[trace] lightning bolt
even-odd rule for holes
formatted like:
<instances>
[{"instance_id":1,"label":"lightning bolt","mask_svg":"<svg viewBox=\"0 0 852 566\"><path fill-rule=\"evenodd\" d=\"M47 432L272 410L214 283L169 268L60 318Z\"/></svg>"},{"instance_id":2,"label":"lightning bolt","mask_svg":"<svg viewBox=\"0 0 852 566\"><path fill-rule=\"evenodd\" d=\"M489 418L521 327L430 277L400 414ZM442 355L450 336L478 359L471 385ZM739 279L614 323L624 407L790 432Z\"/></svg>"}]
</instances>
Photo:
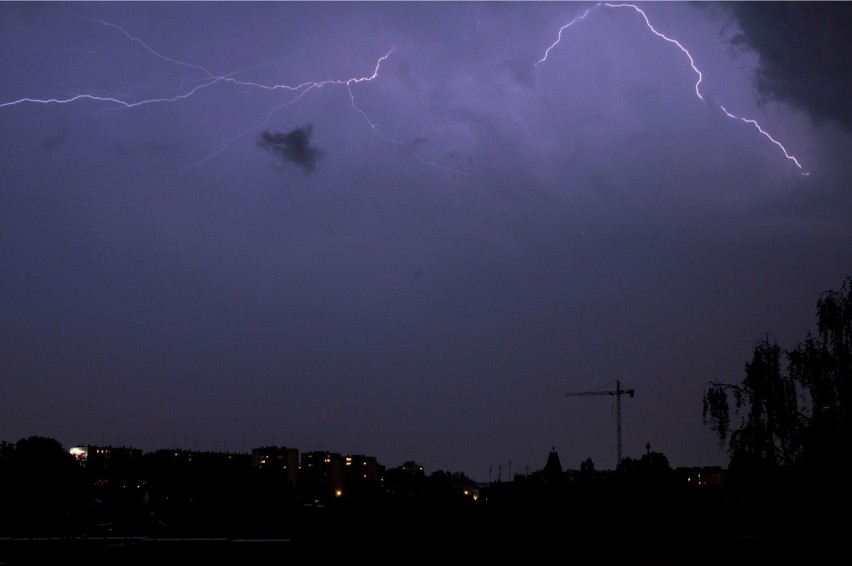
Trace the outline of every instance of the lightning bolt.
<instances>
[{"instance_id":1,"label":"lightning bolt","mask_svg":"<svg viewBox=\"0 0 852 566\"><path fill-rule=\"evenodd\" d=\"M699 100L706 101L700 90L703 76L690 52L678 41L658 31L651 23L646 13L636 5L623 3L618 4L601 2L587 9L580 15L574 18L560 28L557 35L557 39L546 49L542 58L537 61L536 66L545 63L551 51L561 42L563 33L567 29L586 18L595 10L602 8L618 9L622 8L631 9L642 17L648 30L661 39L676 46L687 58L691 67L697 78L694 86L695 94ZM782 150L783 154L798 167L802 175L809 175L795 156L789 153L785 146L763 129L757 121L733 114L720 104L719 108L726 117L751 125L761 134Z\"/></svg>"},{"instance_id":2,"label":"lightning bolt","mask_svg":"<svg viewBox=\"0 0 852 566\"><path fill-rule=\"evenodd\" d=\"M266 125L276 112L297 102L314 90L333 86L344 87L347 91L352 109L365 119L373 133L382 140L405 147L424 165L460 175L469 176L466 172L425 159L421 154L413 150L411 143L384 135L380 131L379 126L356 102L353 86L376 80L379 76L383 63L391 56L395 48L391 48L376 60L372 73L367 75L317 81L306 81L299 84L267 84L237 79L238 75L248 70L240 70L224 75L212 73L204 66L173 58L161 53L120 26L102 19L78 15L76 16L116 31L154 57L169 64L179 66L199 74L201 78L183 77L178 95L148 98L135 100L115 95L111 96L87 93L80 93L61 98L41 98L25 97L0 103L0 109L27 104L42 105L66 105L88 101L107 105L105 109L130 109L148 105L174 103L191 98L203 90L218 84L228 84L232 86L253 88L268 91L282 91L291 95L286 101L271 108L258 120L243 130L223 140L205 157L190 167L206 162L227 149L231 144ZM185 91L185 85L193 85Z\"/></svg>"},{"instance_id":3,"label":"lightning bolt","mask_svg":"<svg viewBox=\"0 0 852 566\"><path fill-rule=\"evenodd\" d=\"M332 85L345 86L349 95L351 107L366 119L374 133L381 138L390 141L396 141L380 135L378 131L378 127L363 110L356 106L352 85L375 80L379 75L382 63L388 59L394 50L393 46L391 49L377 60L372 74L360 77L354 77L346 79L338 79L315 82L305 82L296 86L278 84L269 86L257 83L232 80L232 77L224 77L238 85L255 87L267 90L277 90L281 89L295 93L293 98L269 110L260 121L239 133L223 141L214 152L205 157L200 163L206 161L222 152L234 142L248 134L263 127L276 112L293 104L305 96L312 90ZM419 155L414 155L423 162ZM211 77L211 79L220 77Z\"/></svg>"},{"instance_id":4,"label":"lightning bolt","mask_svg":"<svg viewBox=\"0 0 852 566\"><path fill-rule=\"evenodd\" d=\"M362 115L369 125L374 134L382 140L402 146L412 151L412 154L419 160L421 164L437 168L445 171L450 172L464 176L470 176L469 173L447 166L439 164L437 162L425 160L418 152L412 150L414 143L382 135L379 131L378 124L371 120L365 111L364 111L356 105L354 94L352 93L350 85L347 84L351 107L358 113Z\"/></svg>"},{"instance_id":5,"label":"lightning bolt","mask_svg":"<svg viewBox=\"0 0 852 566\"><path fill-rule=\"evenodd\" d=\"M191 75L183 77L176 95L142 98L111 94L77 93L64 97L39 98L27 97L0 103L0 109L22 105L67 105L91 102L101 106L96 112L136 108L148 105L176 103L190 98L216 85L227 85L267 91L278 91L289 95L285 100L269 109L253 123L217 144L208 155L193 166L207 161L223 152L236 141L265 126L276 112L294 104L312 92L327 87L341 87L346 89L352 110L363 118L374 135L383 141L397 145L410 152L421 164L459 175L470 176L465 172L424 158L414 147L419 143L399 139L383 134L379 125L357 104L353 87L379 78L382 66L394 52L393 46L377 59L371 73L360 76L289 84L282 83L270 84L242 80L237 77L253 69L245 69L226 74L215 74L202 65L173 58L158 51L120 26L102 19L83 16L76 16L115 31L153 57L165 63L186 69ZM678 48L685 56L697 78L694 87L697 99L706 101L701 92L702 74L689 51L678 41L658 31L651 23L646 13L635 4L599 2L559 28L556 40L548 47L535 65L544 64L553 50L559 45L566 30L588 17L597 9L631 9L642 18L648 30L656 36ZM803 175L807 175L798 159L788 151L784 145L772 136L755 120L739 116L718 105L724 116L751 126L782 150L783 154L799 168Z\"/></svg>"}]
</instances>

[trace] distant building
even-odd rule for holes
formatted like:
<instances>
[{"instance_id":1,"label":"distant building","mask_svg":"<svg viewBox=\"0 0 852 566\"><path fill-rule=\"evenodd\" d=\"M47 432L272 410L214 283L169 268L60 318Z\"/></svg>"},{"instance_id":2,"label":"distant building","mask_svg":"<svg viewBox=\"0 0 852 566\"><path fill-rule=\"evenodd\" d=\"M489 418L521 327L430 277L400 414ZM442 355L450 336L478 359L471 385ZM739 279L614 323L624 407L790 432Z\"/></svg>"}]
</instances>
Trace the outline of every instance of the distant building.
<instances>
[{"instance_id":1,"label":"distant building","mask_svg":"<svg viewBox=\"0 0 852 566\"><path fill-rule=\"evenodd\" d=\"M558 454L554 447L549 454L545 465L541 472L546 478L553 479L551 478L561 479L563 474L563 469Z\"/></svg>"},{"instance_id":2,"label":"distant building","mask_svg":"<svg viewBox=\"0 0 852 566\"><path fill-rule=\"evenodd\" d=\"M346 474L347 479L358 480L366 482L380 481L382 468L375 457L360 455L349 455L345 457Z\"/></svg>"},{"instance_id":3,"label":"distant building","mask_svg":"<svg viewBox=\"0 0 852 566\"><path fill-rule=\"evenodd\" d=\"M299 451L294 448L271 446L252 449L252 467L261 470L270 470L283 473L285 479L294 487L298 485L299 481L300 466L299 461Z\"/></svg>"},{"instance_id":4,"label":"distant building","mask_svg":"<svg viewBox=\"0 0 852 566\"><path fill-rule=\"evenodd\" d=\"M69 451L86 471L93 485L97 487L105 487L118 482L124 483L137 480L142 477L142 463L143 453L141 449L125 447L99 446L87 445L71 447Z\"/></svg>"},{"instance_id":5,"label":"distant building","mask_svg":"<svg viewBox=\"0 0 852 566\"><path fill-rule=\"evenodd\" d=\"M345 462L341 454L323 451L313 451L302 454L299 480L302 492L316 500L324 500L329 498L342 496L345 484L345 476L344 472Z\"/></svg>"},{"instance_id":6,"label":"distant building","mask_svg":"<svg viewBox=\"0 0 852 566\"><path fill-rule=\"evenodd\" d=\"M380 465L375 457L360 455L347 455L344 460L345 465L344 472L344 482L346 492L361 492L381 489L383 482L384 467Z\"/></svg>"},{"instance_id":7,"label":"distant building","mask_svg":"<svg viewBox=\"0 0 852 566\"><path fill-rule=\"evenodd\" d=\"M419 463L415 461L406 461L401 465L386 471L384 481L384 488L386 492L392 495L409 497L416 496L422 496L427 491L427 477L423 466Z\"/></svg>"},{"instance_id":8,"label":"distant building","mask_svg":"<svg viewBox=\"0 0 852 566\"><path fill-rule=\"evenodd\" d=\"M135 448L104 446L75 446L68 451L86 471L92 486L100 490L103 498L119 496L116 490L138 490L144 501L174 504L205 500L210 501L249 486L257 493L266 492L288 497L293 496L312 504L340 497L347 493L355 498L381 494L385 487L386 469L374 457L360 454L343 456L339 453L320 451L302 453L297 449L278 446L253 447L250 454L198 451L175 448L160 449L147 453ZM425 480L422 464L407 462L397 471L407 478ZM410 488L411 480L403 483Z\"/></svg>"},{"instance_id":9,"label":"distant building","mask_svg":"<svg viewBox=\"0 0 852 566\"><path fill-rule=\"evenodd\" d=\"M161 449L152 454L156 466L170 468L210 468L225 469L229 468L238 469L249 469L251 462L251 456L239 453L194 451L179 449Z\"/></svg>"},{"instance_id":10,"label":"distant building","mask_svg":"<svg viewBox=\"0 0 852 566\"><path fill-rule=\"evenodd\" d=\"M129 462L138 462L141 460L143 453L141 449L122 447L102 446L86 445L84 446L76 446L69 449L70 454L75 457L82 467L90 469L107 468Z\"/></svg>"},{"instance_id":11,"label":"distant building","mask_svg":"<svg viewBox=\"0 0 852 566\"><path fill-rule=\"evenodd\" d=\"M689 467L677 468L675 472L682 482L690 486L697 487L722 487L726 484L727 474L727 470L717 466L710 467Z\"/></svg>"}]
</instances>

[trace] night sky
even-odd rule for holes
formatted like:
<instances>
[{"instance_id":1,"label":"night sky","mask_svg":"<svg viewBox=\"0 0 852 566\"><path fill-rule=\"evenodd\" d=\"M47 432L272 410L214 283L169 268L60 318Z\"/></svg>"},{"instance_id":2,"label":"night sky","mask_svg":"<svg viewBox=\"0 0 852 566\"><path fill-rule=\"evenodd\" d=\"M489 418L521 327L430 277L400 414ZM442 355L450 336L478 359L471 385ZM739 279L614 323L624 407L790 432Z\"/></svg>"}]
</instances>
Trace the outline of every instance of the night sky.
<instances>
[{"instance_id":1,"label":"night sky","mask_svg":"<svg viewBox=\"0 0 852 566\"><path fill-rule=\"evenodd\" d=\"M389 468L413 459L431 470L462 471L479 482L539 470L553 447L567 469L590 457L598 470L616 467L615 397L565 397L568 392L633 388L636 397L622 399L624 457L662 451L673 467L727 465L728 457L702 419L702 395L709 380L741 383L755 343L770 334L782 348L792 348L815 327L818 296L852 275L852 131L849 3L654 3L598 5L574 2L280 2L84 3L2 2L0 6L0 314L0 440L47 435L68 447L83 444L241 452L268 445L374 456Z\"/></svg>"}]
</instances>

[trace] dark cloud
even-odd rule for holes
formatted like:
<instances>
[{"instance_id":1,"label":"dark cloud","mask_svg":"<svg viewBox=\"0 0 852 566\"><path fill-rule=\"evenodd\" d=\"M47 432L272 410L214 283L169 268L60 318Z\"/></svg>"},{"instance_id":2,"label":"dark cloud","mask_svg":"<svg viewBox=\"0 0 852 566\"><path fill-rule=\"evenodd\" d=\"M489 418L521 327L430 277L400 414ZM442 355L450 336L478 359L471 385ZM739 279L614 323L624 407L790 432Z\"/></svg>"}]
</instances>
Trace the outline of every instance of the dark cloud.
<instances>
[{"instance_id":1,"label":"dark cloud","mask_svg":"<svg viewBox=\"0 0 852 566\"><path fill-rule=\"evenodd\" d=\"M801 108L807 112L816 123L833 121L848 131L852 131L852 104L848 95L852 90L852 44L849 40L849 31L852 27L852 3L844 2L731 2L724 3L737 19L742 32L733 37L734 44L751 48L759 55L756 87L763 100L778 100Z\"/></svg>"},{"instance_id":2,"label":"dark cloud","mask_svg":"<svg viewBox=\"0 0 852 566\"><path fill-rule=\"evenodd\" d=\"M312 124L308 124L302 127L298 128L286 133L278 133L262 132L258 144L264 149L280 157L285 163L289 162L302 167L308 173L314 171L318 161L322 154L322 150L311 146Z\"/></svg>"}]
</instances>

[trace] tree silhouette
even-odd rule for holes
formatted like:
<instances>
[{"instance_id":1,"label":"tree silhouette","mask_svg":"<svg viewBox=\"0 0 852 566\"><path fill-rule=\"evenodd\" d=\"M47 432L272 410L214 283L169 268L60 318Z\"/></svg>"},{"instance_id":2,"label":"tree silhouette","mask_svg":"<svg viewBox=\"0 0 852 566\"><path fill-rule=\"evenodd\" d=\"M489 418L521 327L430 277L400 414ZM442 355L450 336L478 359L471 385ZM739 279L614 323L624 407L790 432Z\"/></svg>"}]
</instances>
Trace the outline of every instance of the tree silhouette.
<instances>
[{"instance_id":1,"label":"tree silhouette","mask_svg":"<svg viewBox=\"0 0 852 566\"><path fill-rule=\"evenodd\" d=\"M824 292L817 301L817 335L810 332L793 350L783 351L769 334L755 344L752 360L745 364L746 376L740 385L715 381L708 384L703 397L703 421L717 434L721 447L727 443L732 465L767 466L802 464L831 466L846 454L839 449L849 438L848 408L850 380L852 376L852 278L846 278L840 289ZM730 420L742 410L746 412L740 426L732 430ZM808 397L812 400L810 408L800 408L799 400ZM788 359L787 375L782 370L782 355Z\"/></svg>"},{"instance_id":2,"label":"tree silhouette","mask_svg":"<svg viewBox=\"0 0 852 566\"><path fill-rule=\"evenodd\" d=\"M781 349L768 332L764 338L756 342L751 361L745 364L746 376L740 385L716 382L709 383L704 396L704 421L717 435L722 445L730 435L728 446L732 461L749 461L755 464L775 465L794 463L799 452L798 433L800 422L797 404L797 392L794 381L781 372ZM747 411L739 428L730 432L731 414L738 414L745 407ZM730 396L735 401L734 409L729 408Z\"/></svg>"},{"instance_id":3,"label":"tree silhouette","mask_svg":"<svg viewBox=\"0 0 852 566\"><path fill-rule=\"evenodd\" d=\"M19 531L29 534L55 535L63 534L68 527L69 515L76 506L86 499L82 471L72 455L55 439L37 436L32 436L18 441L13 445L5 442L0 447L1 475L5 489L2 519L0 523L1 529L14 535Z\"/></svg>"},{"instance_id":4,"label":"tree silhouette","mask_svg":"<svg viewBox=\"0 0 852 566\"><path fill-rule=\"evenodd\" d=\"M809 392L811 402L810 417L805 433L805 461L814 465L831 468L845 459L846 452L838 447L848 446L850 432L848 414L852 376L852 277L846 279L840 289L827 291L822 294L817 303L817 335L809 332L805 339L789 352L789 370L793 379Z\"/></svg>"}]
</instances>

